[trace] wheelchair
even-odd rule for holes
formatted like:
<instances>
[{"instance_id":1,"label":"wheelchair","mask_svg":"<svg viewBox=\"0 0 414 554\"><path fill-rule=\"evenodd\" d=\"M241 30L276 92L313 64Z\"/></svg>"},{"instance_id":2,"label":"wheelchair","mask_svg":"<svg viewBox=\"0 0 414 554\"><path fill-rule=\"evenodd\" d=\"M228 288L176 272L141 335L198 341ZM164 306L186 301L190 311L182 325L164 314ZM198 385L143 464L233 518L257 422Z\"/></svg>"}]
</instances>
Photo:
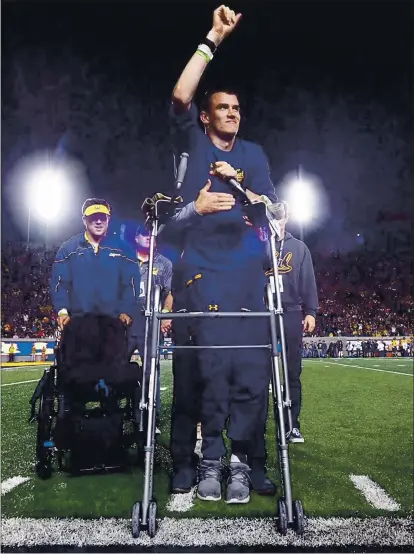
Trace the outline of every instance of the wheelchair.
<instances>
[{"instance_id":1,"label":"wheelchair","mask_svg":"<svg viewBox=\"0 0 414 554\"><path fill-rule=\"evenodd\" d=\"M89 314L82 317L74 317L65 328L55 347L55 363L45 370L30 400L31 408L30 422L37 422L36 453L36 473L43 480L51 477L55 459L60 470L75 475L90 472L113 471L125 469L138 461L140 452L138 442L139 401L141 397L142 367L128 360L127 336L124 324L119 319Z\"/></svg>"}]
</instances>

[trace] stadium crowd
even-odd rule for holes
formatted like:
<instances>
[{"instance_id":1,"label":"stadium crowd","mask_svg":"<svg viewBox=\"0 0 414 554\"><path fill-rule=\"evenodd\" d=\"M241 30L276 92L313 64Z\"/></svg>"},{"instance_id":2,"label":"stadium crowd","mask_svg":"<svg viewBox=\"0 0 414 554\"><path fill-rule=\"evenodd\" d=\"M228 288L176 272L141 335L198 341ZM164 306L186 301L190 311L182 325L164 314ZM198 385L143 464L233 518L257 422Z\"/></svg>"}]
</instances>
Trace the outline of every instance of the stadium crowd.
<instances>
[{"instance_id":1,"label":"stadium crowd","mask_svg":"<svg viewBox=\"0 0 414 554\"><path fill-rule=\"evenodd\" d=\"M413 276L412 262L380 253L359 253L314 255L315 270L320 302L320 309L317 319L317 326L311 336L385 336L408 337L413 334L414 322ZM56 253L56 247L48 250L40 246L27 249L25 244L7 242L2 249L2 290L1 295L2 307L1 322L2 336L9 338L39 338L54 337L56 329L56 318L51 305L49 285L52 264Z\"/></svg>"},{"instance_id":2,"label":"stadium crowd","mask_svg":"<svg viewBox=\"0 0 414 554\"><path fill-rule=\"evenodd\" d=\"M310 340L304 340L302 344L302 358L340 358L345 356L345 351L347 357L361 358L394 357L413 357L414 341L413 336L380 340L376 339L360 340L356 338L345 342L340 339L327 342L323 339L318 341Z\"/></svg>"},{"instance_id":3,"label":"stadium crowd","mask_svg":"<svg viewBox=\"0 0 414 554\"><path fill-rule=\"evenodd\" d=\"M412 334L414 325L413 264L413 259L402 259L380 252L359 252L344 254L332 254L328 256L314 255L314 261L320 308L316 326L313 336L403 336Z\"/></svg>"},{"instance_id":4,"label":"stadium crowd","mask_svg":"<svg viewBox=\"0 0 414 554\"><path fill-rule=\"evenodd\" d=\"M2 271L1 312L1 321L2 337L11 338L37 338L41 339L55 336L56 328L56 318L51 304L49 284L52 264L56 253L56 249L45 250L45 247L40 247L28 249L23 243L13 243L9 242L2 246L1 267Z\"/></svg>"}]
</instances>

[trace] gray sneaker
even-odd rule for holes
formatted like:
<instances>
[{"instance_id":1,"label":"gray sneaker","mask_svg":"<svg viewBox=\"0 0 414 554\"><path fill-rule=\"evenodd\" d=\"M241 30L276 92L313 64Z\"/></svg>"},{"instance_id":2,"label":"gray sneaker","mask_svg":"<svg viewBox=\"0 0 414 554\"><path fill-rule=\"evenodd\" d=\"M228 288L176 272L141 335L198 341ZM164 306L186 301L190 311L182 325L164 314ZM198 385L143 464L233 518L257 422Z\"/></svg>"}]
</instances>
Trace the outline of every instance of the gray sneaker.
<instances>
[{"instance_id":1,"label":"gray sneaker","mask_svg":"<svg viewBox=\"0 0 414 554\"><path fill-rule=\"evenodd\" d=\"M286 436L286 440L291 443L304 443L304 438L298 428L293 428L292 431L287 433Z\"/></svg>"},{"instance_id":2,"label":"gray sneaker","mask_svg":"<svg viewBox=\"0 0 414 554\"><path fill-rule=\"evenodd\" d=\"M197 497L202 500L207 501L219 501L221 498L221 486L223 471L223 463L219 460L200 460L198 468L198 478Z\"/></svg>"},{"instance_id":3,"label":"gray sneaker","mask_svg":"<svg viewBox=\"0 0 414 554\"><path fill-rule=\"evenodd\" d=\"M230 476L227 482L227 487L226 504L247 504L250 500L250 485L251 487L250 476L251 470L248 465L240 462L230 463Z\"/></svg>"}]
</instances>

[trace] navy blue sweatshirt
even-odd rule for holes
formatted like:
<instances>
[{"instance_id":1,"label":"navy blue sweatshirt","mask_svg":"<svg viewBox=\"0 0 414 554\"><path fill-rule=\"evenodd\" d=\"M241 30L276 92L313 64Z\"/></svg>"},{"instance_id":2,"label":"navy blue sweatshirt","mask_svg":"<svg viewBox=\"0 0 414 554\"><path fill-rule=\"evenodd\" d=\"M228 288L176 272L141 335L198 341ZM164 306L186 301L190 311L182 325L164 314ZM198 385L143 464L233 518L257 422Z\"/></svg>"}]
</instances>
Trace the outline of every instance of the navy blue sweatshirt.
<instances>
[{"instance_id":1,"label":"navy blue sweatshirt","mask_svg":"<svg viewBox=\"0 0 414 554\"><path fill-rule=\"evenodd\" d=\"M283 308L287 311L295 311L303 310L306 315L311 315L315 317L318 309L318 298L312 258L308 248L303 242L295 238L290 233L286 233L283 242L280 262L278 253L277 256L279 278L282 284L283 291L281 295ZM266 262L267 267L266 276L274 275L271 263L268 258ZM276 246L279 254L282 242L277 242Z\"/></svg>"},{"instance_id":2,"label":"navy blue sweatshirt","mask_svg":"<svg viewBox=\"0 0 414 554\"><path fill-rule=\"evenodd\" d=\"M218 161L226 161L237 171L239 184L257 194L265 195L274 203L277 199L274 188L270 178L268 162L262 148L257 144L237 138L231 151L223 151L217 148L198 125L198 112L193 103L189 110L179 114L175 113L172 105L170 112L172 139L175 152L179 159L179 154L183 151L189 152L189 158L186 176L181 191L185 205L195 200L209 178L212 183L211 191L233 193L231 185L216 177L209 175L212 164ZM243 218L244 214L241 203L237 202L235 207L229 211L201 216L195 220L184 236L183 255L182 260L185 266L201 269L234 269L263 258L264 246L260 241L255 230L247 226Z\"/></svg>"}]
</instances>

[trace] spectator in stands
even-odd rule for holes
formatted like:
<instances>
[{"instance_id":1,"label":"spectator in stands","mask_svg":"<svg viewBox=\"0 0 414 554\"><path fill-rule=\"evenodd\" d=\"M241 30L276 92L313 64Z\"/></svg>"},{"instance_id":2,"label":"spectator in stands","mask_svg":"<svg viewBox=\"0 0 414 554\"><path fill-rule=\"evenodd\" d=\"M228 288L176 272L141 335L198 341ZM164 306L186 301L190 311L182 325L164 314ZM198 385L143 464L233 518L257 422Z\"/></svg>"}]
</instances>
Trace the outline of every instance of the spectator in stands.
<instances>
[{"instance_id":1,"label":"spectator in stands","mask_svg":"<svg viewBox=\"0 0 414 554\"><path fill-rule=\"evenodd\" d=\"M400 352L402 357L404 357L408 355L408 344L406 338L404 337L400 343Z\"/></svg>"},{"instance_id":2,"label":"spectator in stands","mask_svg":"<svg viewBox=\"0 0 414 554\"><path fill-rule=\"evenodd\" d=\"M320 341L317 343L318 357L320 357L322 356L322 341Z\"/></svg>"},{"instance_id":3,"label":"spectator in stands","mask_svg":"<svg viewBox=\"0 0 414 554\"><path fill-rule=\"evenodd\" d=\"M327 345L325 341L326 340L322 340L321 351L321 356L322 358L326 358L327 352Z\"/></svg>"},{"instance_id":4,"label":"spectator in stands","mask_svg":"<svg viewBox=\"0 0 414 554\"><path fill-rule=\"evenodd\" d=\"M9 361L10 363L14 362L15 358L15 356L16 348L14 344L11 344L9 348Z\"/></svg>"}]
</instances>

